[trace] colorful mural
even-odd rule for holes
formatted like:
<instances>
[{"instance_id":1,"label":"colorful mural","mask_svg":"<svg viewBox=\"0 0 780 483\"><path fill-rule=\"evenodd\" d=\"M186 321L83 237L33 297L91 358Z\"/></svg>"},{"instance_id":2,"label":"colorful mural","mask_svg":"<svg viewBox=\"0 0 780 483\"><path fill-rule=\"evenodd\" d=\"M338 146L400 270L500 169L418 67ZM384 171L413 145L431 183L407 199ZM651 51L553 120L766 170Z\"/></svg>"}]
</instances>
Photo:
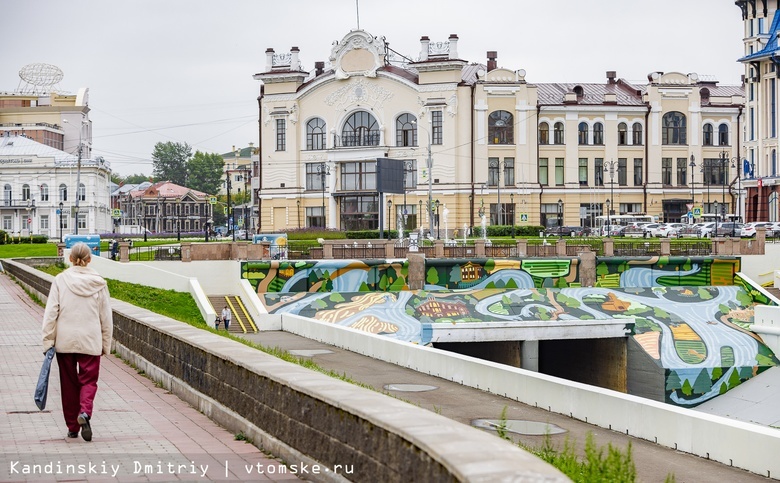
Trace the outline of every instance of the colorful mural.
<instances>
[{"instance_id":1,"label":"colorful mural","mask_svg":"<svg viewBox=\"0 0 780 483\"><path fill-rule=\"evenodd\" d=\"M642 287L665 286L710 286L733 285L735 276L740 270L740 258L684 257L655 256L653 257L634 257L630 258L620 257L602 257L597 259L596 268L596 286L603 287Z\"/></svg>"},{"instance_id":2,"label":"colorful mural","mask_svg":"<svg viewBox=\"0 0 780 483\"><path fill-rule=\"evenodd\" d=\"M259 293L274 292L363 291L399 291L408 289L408 260L357 260L275 261L249 261L241 263L241 276L249 281ZM443 290L507 288L563 288L580 286L580 266L578 258L540 259L509 259L476 258L472 259L428 259L425 266L425 290ZM665 257L622 257L598 258L596 265L596 286L610 288L664 286L710 286L733 285L740 266L740 258L680 257Z\"/></svg>"},{"instance_id":3,"label":"colorful mural","mask_svg":"<svg viewBox=\"0 0 780 483\"><path fill-rule=\"evenodd\" d=\"M614 288L532 288L516 289L476 288L454 291L414 291L375 293L334 293L260 294L269 313L291 313L424 345L430 342L430 329L436 324L513 321L578 320L633 318L635 322L631 336L658 365L666 370L666 397L668 402L682 406L696 406L768 368L780 364L775 356L748 327L752 323L755 301L749 292L738 286L690 287Z\"/></svg>"},{"instance_id":4,"label":"colorful mural","mask_svg":"<svg viewBox=\"0 0 780 483\"><path fill-rule=\"evenodd\" d=\"M479 288L483 289L500 288L523 288L566 287L579 286L578 258L544 259L500 259L484 258L482 259L436 259L426 260L425 277L425 289L430 290L461 289Z\"/></svg>"},{"instance_id":5,"label":"colorful mural","mask_svg":"<svg viewBox=\"0 0 780 483\"><path fill-rule=\"evenodd\" d=\"M333 260L311 261L247 261L241 263L241 278L248 280L258 294L273 292L322 292L339 291L350 292L399 291L409 289L406 280L408 269L408 262L404 260L391 262L375 260Z\"/></svg>"}]
</instances>

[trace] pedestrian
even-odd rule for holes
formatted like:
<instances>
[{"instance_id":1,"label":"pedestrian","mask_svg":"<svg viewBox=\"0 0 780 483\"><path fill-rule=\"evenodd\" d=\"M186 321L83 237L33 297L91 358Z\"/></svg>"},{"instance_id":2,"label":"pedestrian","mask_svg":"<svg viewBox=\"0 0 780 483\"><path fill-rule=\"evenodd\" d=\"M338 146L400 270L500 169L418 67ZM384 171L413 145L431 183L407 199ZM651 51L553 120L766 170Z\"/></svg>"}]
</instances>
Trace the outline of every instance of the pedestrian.
<instances>
[{"instance_id":1,"label":"pedestrian","mask_svg":"<svg viewBox=\"0 0 780 483\"><path fill-rule=\"evenodd\" d=\"M227 330L228 332L231 319L231 312L226 304L223 309L221 313L222 320L224 324L226 332Z\"/></svg>"},{"instance_id":2,"label":"pedestrian","mask_svg":"<svg viewBox=\"0 0 780 483\"><path fill-rule=\"evenodd\" d=\"M113 326L110 297L106 282L96 271L87 266L91 261L91 250L84 242L73 244L69 258L72 266L55 277L51 286L44 314L42 334L44 354L51 346L55 348L60 377L62 407L69 438L77 438L80 430L84 441L92 441L91 418L93 414L93 404L97 389L101 355L110 354Z\"/></svg>"}]
</instances>

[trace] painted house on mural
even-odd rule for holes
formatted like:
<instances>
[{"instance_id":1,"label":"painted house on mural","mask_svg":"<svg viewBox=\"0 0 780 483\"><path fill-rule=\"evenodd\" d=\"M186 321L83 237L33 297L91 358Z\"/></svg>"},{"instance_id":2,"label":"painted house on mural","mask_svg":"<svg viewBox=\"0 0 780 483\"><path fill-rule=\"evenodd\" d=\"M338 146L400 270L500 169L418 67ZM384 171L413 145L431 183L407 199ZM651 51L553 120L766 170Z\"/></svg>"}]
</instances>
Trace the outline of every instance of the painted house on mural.
<instances>
[{"instance_id":1,"label":"painted house on mural","mask_svg":"<svg viewBox=\"0 0 780 483\"><path fill-rule=\"evenodd\" d=\"M694 74L651 72L645 82L626 81L610 70L603 82L580 82L568 78L559 83L532 83L533 75L517 66L499 67L497 51L488 51L486 65L459 57L459 37L453 34L445 41L420 40L420 52L404 57L389 49L384 39L355 29L331 46L327 62L314 62L314 70L306 70L297 46L282 55L268 48L265 69L253 77L260 81L260 144L251 185L258 196L258 231L270 232L287 228L324 227L343 230L378 229L380 211L387 215L391 229L452 231L481 225L482 214L491 225L592 225L611 208L613 214L647 214L675 222L695 204L707 212L739 213L737 168L730 163L739 157L744 101L743 86L722 86L714 79ZM384 156L405 161L404 194L378 195L376 161Z\"/></svg>"}]
</instances>

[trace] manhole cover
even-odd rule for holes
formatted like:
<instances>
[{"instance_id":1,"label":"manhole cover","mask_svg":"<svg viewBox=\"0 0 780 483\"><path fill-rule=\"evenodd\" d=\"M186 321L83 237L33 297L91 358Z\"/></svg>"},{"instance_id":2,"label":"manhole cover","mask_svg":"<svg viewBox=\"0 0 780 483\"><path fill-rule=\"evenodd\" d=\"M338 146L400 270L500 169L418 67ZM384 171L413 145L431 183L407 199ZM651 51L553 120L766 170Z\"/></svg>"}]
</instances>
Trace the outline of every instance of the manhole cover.
<instances>
[{"instance_id":1,"label":"manhole cover","mask_svg":"<svg viewBox=\"0 0 780 483\"><path fill-rule=\"evenodd\" d=\"M311 357L317 355L328 354L333 353L333 351L321 349L322 350L290 350L288 351L290 354L302 357Z\"/></svg>"},{"instance_id":2,"label":"manhole cover","mask_svg":"<svg viewBox=\"0 0 780 483\"><path fill-rule=\"evenodd\" d=\"M419 384L389 384L384 386L384 389L391 391L408 392L423 392L439 389L435 386Z\"/></svg>"},{"instance_id":3,"label":"manhole cover","mask_svg":"<svg viewBox=\"0 0 780 483\"><path fill-rule=\"evenodd\" d=\"M534 435L559 434L564 433L567 431L553 424L523 420L508 420L504 421L491 419L477 419L472 421L472 425L478 428L496 431L503 424L506 431L522 435Z\"/></svg>"}]
</instances>

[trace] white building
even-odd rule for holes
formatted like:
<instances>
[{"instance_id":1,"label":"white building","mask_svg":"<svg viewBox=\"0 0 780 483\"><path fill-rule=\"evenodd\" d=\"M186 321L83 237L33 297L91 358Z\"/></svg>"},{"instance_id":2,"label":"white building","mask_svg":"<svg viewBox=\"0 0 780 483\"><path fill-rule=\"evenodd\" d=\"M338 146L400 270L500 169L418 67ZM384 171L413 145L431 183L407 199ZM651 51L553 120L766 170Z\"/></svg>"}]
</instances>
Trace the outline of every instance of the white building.
<instances>
[{"instance_id":1,"label":"white building","mask_svg":"<svg viewBox=\"0 0 780 483\"><path fill-rule=\"evenodd\" d=\"M0 185L3 194L0 203L0 229L11 234L26 236L31 234L59 238L61 234L76 233L82 234L110 232L112 228L109 187L111 170L109 164L100 157L92 158L84 157L79 161L79 157L37 142L24 136L5 133L0 140Z\"/></svg>"}]
</instances>

